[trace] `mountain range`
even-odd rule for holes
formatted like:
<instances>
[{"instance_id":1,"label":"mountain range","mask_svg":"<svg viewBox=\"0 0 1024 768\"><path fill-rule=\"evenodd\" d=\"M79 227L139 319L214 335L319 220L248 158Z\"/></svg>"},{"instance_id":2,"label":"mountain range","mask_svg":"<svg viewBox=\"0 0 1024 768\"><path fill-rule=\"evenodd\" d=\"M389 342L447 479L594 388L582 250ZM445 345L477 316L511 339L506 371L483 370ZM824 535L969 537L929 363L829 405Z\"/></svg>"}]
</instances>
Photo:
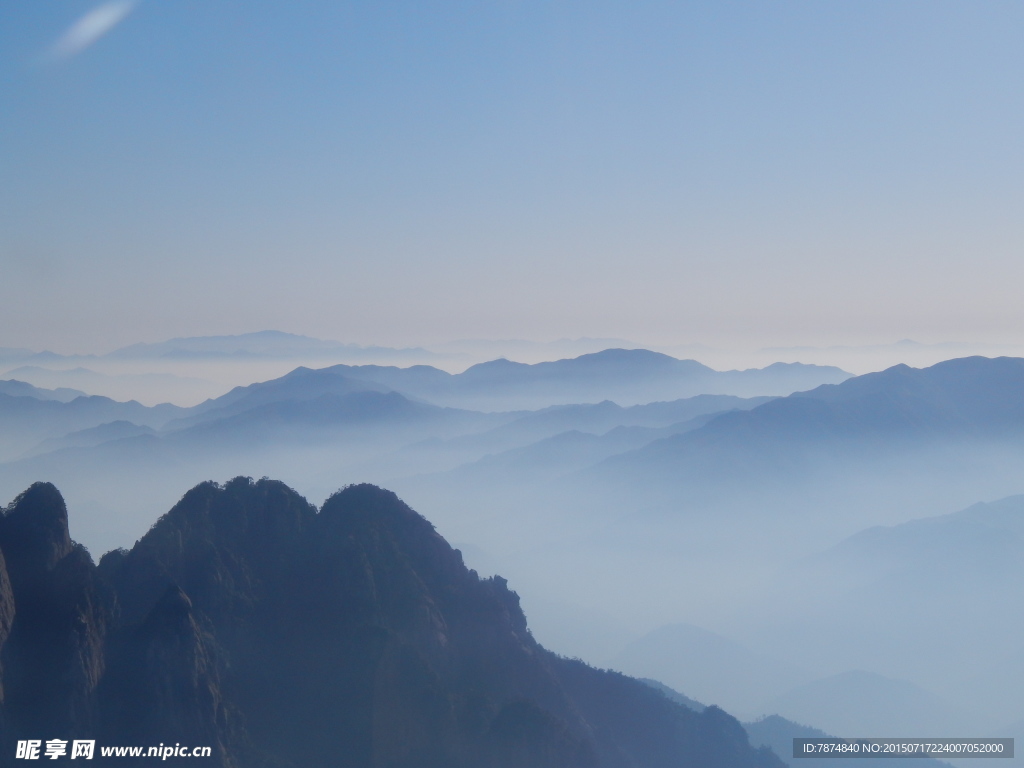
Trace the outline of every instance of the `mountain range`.
<instances>
[{"instance_id":1,"label":"mountain range","mask_svg":"<svg viewBox=\"0 0 1024 768\"><path fill-rule=\"evenodd\" d=\"M635 458L655 470L673 471L698 452L713 457L726 454L764 457L828 451L898 451L926 441L947 440L1018 440L1024 433L1024 400L1018 395L1024 385L1024 359L975 357L947 361L923 370L902 365L776 399L747 412L735 412L718 418L694 434L668 439L651 445Z\"/></svg>"},{"instance_id":2,"label":"mountain range","mask_svg":"<svg viewBox=\"0 0 1024 768\"><path fill-rule=\"evenodd\" d=\"M563 472L662 436L673 426L718 411L752 406L766 400L714 394L626 408L610 401L578 405L551 405L555 395L541 397L531 381L551 378L543 366L518 366L527 371L516 385L494 381L472 384L473 397L539 399L541 410L484 412L432 402L427 396L447 385L449 398L458 401L461 377L431 367L336 366L324 369L297 368L283 377L242 387L188 409L166 404L152 408L95 397L55 403L28 396L0 398L0 488L12 493L41 476L57 480L75 496L86 521L96 509L111 509L104 489L145 477L154 504L171 504L173 489L215 475L284 473L291 482L303 485L326 497L340 468L350 479L386 482L399 477L454 469L493 453L522 448L574 429L597 436L621 426L635 429L613 435L596 446L579 445L579 453L561 467ZM628 375L617 353L560 362L558 391L567 397L581 381L602 379L601 366L610 365L608 390L646 380L643 367ZM90 532L112 527L89 522L84 534L91 544L109 548L119 542L94 540ZM155 515L160 507L137 511L137 533L146 513ZM801 373L819 379L833 374L810 369ZM681 363L658 355L658 365ZM628 351L624 354L647 360L645 352ZM751 381L759 372L744 372Z\"/></svg>"},{"instance_id":3,"label":"mountain range","mask_svg":"<svg viewBox=\"0 0 1024 768\"><path fill-rule=\"evenodd\" d=\"M366 481L395 488L464 549L470 565L513 578L542 644L605 666L660 627L686 625L710 628L759 654L807 673L749 698L740 714L769 713L821 712L831 725L864 721L863 712L832 712L813 704L815 688L795 691L800 684L827 685L837 701L867 680L880 692L892 681L936 694L964 725L992 726L1024 716L1015 700L1024 672L1012 640L1020 634L1021 536L1009 507L950 516L981 499L995 499L1024 491L1023 360L966 358L923 369L902 366L781 397L708 395L631 406L609 401L551 404L532 410L484 411L430 401L428 389L477 397L469 382L436 369L346 366L296 369L288 375L232 391L197 407L152 409L89 397L65 403L28 396L0 396L9 460L0 465L0 491L10 496L40 478L58 483L75 507L74 534L97 552L143 537L150 520L173 503L180 489L213 477L277 475L320 502L345 483ZM487 397L530 396L573 385L573 366L592 367L606 358L599 355L560 366L525 366L515 387L494 385ZM622 670L660 679L729 709L728 676L719 677L717 697L666 662ZM933 618L952 612L964 620L937 626ZM613 387L616 353L607 357ZM959 664L963 646L975 649ZM638 355L638 371L652 358Z\"/></svg>"},{"instance_id":4,"label":"mountain range","mask_svg":"<svg viewBox=\"0 0 1024 768\"><path fill-rule=\"evenodd\" d=\"M140 427L160 428L184 410L170 404L148 408L136 402L120 402L98 396L80 396L68 401L54 397L38 397L34 395L13 395L0 392L0 461L10 461L31 452L44 440L62 438L68 434L118 421L129 422Z\"/></svg>"},{"instance_id":5,"label":"mountain range","mask_svg":"<svg viewBox=\"0 0 1024 768\"><path fill-rule=\"evenodd\" d=\"M589 470L577 482L621 503L635 497L638 486L658 507L685 510L697 507L731 508L750 518L784 506L791 525L822 541L876 523L891 523L923 515L936 508L952 510L983 498L1018 493L1024 479L1024 397L1024 359L975 357L947 361L923 370L900 366L771 400L754 408L723 413L702 426L611 457ZM831 508L828 516L818 514L823 503Z\"/></svg>"},{"instance_id":6,"label":"mountain range","mask_svg":"<svg viewBox=\"0 0 1024 768\"><path fill-rule=\"evenodd\" d=\"M837 368L778 363L763 368L738 371L716 371L693 360L680 360L663 354L641 349L609 349L569 359L528 364L501 359L475 365L456 375L426 366L403 368L376 366L335 366L329 369L363 380L372 381L437 404L482 410L535 409L557 404L592 403L609 400L625 406L714 394L748 397L786 394L822 383L834 383L849 378L849 374Z\"/></svg>"}]
</instances>

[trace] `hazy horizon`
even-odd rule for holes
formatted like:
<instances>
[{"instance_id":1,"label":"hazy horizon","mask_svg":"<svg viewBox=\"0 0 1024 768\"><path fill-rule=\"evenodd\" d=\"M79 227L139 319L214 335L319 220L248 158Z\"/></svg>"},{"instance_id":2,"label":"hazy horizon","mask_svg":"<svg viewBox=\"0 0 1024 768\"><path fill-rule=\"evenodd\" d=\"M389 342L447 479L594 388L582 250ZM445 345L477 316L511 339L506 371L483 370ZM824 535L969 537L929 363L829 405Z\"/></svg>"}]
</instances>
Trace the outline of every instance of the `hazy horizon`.
<instances>
[{"instance_id":1,"label":"hazy horizon","mask_svg":"<svg viewBox=\"0 0 1024 768\"><path fill-rule=\"evenodd\" d=\"M1018 35L1024 15L1019 5L905 2L861 5L604 3L559 8L529 2L382 8L329 3L165 4L144 1L5 4L0 13L0 239L0 347L103 351L141 341L272 328L362 344L419 346L466 338L626 338L657 348L696 343L729 348L884 344L896 341L1024 343L1024 315L1014 286L1021 282L1022 116Z\"/></svg>"},{"instance_id":2,"label":"hazy horizon","mask_svg":"<svg viewBox=\"0 0 1024 768\"><path fill-rule=\"evenodd\" d=\"M679 359L692 359L718 371L762 368L779 362L837 367L856 376L901 364L922 368L945 360L970 356L1024 356L1024 346L953 342L926 344L906 339L887 344L815 347L717 347L699 343L661 346L624 339L566 338L543 341L520 339L461 339L421 346L412 344L395 348L292 335L275 331L223 336L209 336L141 342L100 352L80 350L53 358L45 354L53 350L27 350L40 357L25 357L0 347L0 379L20 380L45 389L67 388L120 400L137 400L147 405L167 402L189 407L238 387L277 378L299 367L322 368L341 363L353 365L370 364L404 367L424 364L455 374L481 363L502 358L527 364L568 359L613 348L647 349ZM113 354L149 344L156 349L173 341L229 350L232 344L256 350L242 355L211 352L194 356L124 355ZM265 336L273 338L268 347Z\"/></svg>"}]
</instances>

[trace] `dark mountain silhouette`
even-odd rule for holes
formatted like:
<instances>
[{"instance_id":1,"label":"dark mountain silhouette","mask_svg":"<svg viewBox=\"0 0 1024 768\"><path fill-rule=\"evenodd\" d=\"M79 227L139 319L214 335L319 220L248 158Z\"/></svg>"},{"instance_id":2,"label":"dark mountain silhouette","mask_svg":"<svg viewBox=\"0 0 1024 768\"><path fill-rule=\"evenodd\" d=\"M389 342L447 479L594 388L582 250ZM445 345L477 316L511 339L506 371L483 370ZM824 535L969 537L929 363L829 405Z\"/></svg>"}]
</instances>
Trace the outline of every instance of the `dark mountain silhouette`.
<instances>
[{"instance_id":1,"label":"dark mountain silhouette","mask_svg":"<svg viewBox=\"0 0 1024 768\"><path fill-rule=\"evenodd\" d=\"M671 700L697 712L703 711L707 706L665 685L659 681L649 678L638 678L643 682L661 693ZM776 754L780 754L776 749Z\"/></svg>"},{"instance_id":2,"label":"dark mountain silhouette","mask_svg":"<svg viewBox=\"0 0 1024 768\"><path fill-rule=\"evenodd\" d=\"M112 550L95 566L88 553L69 538L64 501L54 486L39 482L20 496L0 515L0 671L3 687L0 763L14 765L14 741L27 738L95 738L100 745L176 743L211 746L218 766L374 766L539 768L782 765L770 751L752 749L740 723L714 706L694 713L634 679L555 656L533 641L516 595L500 577L480 579L426 521L389 492L367 485L347 487L317 510L280 482L237 478L223 486L205 482L192 490L130 550Z\"/></svg>"}]
</instances>

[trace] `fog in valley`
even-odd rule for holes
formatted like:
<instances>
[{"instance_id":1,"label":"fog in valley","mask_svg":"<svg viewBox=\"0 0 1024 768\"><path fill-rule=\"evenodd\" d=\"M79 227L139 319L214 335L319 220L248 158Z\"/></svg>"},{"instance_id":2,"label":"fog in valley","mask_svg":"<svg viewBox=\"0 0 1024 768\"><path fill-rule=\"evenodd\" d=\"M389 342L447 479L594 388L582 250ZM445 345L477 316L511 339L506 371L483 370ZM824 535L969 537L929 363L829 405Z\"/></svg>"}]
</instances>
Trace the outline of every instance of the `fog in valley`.
<instances>
[{"instance_id":1,"label":"fog in valley","mask_svg":"<svg viewBox=\"0 0 1024 768\"><path fill-rule=\"evenodd\" d=\"M13 369L0 385L0 495L9 500L37 479L53 482L68 499L72 536L98 556L116 547L129 547L191 487L203 481L241 476L278 478L317 504L346 484L370 482L392 490L434 524L481 575L501 574L519 594L535 638L559 654L653 680L701 704L718 704L767 740L797 735L793 723L841 736L1006 736L1022 731L1024 670L1018 644L1024 621L1024 358L955 358L923 369L901 365L857 377L837 367L792 363L725 371L645 349L608 349L532 365L498 359L452 372L423 363L391 365L408 351L376 350L377 362L292 367L287 374L237 387L194 405L150 405L93 395L83 374L80 388L41 386L74 381L17 381ZM146 372L143 355L137 372L117 384L187 404L195 392L186 376ZM288 365L281 336L274 354L241 361L212 344L201 363L241 372Z\"/></svg>"}]
</instances>

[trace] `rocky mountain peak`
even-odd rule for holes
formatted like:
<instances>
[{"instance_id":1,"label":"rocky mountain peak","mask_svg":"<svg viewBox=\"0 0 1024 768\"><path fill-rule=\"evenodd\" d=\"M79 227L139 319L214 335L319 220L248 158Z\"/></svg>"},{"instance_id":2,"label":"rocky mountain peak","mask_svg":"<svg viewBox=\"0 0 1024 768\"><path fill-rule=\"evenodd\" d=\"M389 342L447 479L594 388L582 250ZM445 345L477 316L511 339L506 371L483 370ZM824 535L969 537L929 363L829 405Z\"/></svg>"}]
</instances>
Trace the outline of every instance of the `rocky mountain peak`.
<instances>
[{"instance_id":1,"label":"rocky mountain peak","mask_svg":"<svg viewBox=\"0 0 1024 768\"><path fill-rule=\"evenodd\" d=\"M3 551L12 577L16 580L22 576L21 571L35 572L52 570L73 548L68 526L68 515L64 499L53 484L40 482L34 484L19 496L5 509L0 517L0 547Z\"/></svg>"},{"instance_id":2,"label":"rocky mountain peak","mask_svg":"<svg viewBox=\"0 0 1024 768\"><path fill-rule=\"evenodd\" d=\"M739 724L721 711L694 713L636 680L557 657L531 638L518 598L501 577L480 579L427 521L392 493L368 484L345 487L317 510L281 482L237 478L223 485L204 483L191 490L131 549L105 555L99 567L67 537L67 515L57 489L40 483L18 498L4 517L4 554L40 576L29 591L12 579L16 607L10 634L0 651L7 697L0 707L0 754L13 754L13 741L44 732L50 737L100 737L110 744L186 743L211 746L216 766L386 768L659 768L720 765L724 768L781 768L774 755L751 749Z\"/></svg>"}]
</instances>

